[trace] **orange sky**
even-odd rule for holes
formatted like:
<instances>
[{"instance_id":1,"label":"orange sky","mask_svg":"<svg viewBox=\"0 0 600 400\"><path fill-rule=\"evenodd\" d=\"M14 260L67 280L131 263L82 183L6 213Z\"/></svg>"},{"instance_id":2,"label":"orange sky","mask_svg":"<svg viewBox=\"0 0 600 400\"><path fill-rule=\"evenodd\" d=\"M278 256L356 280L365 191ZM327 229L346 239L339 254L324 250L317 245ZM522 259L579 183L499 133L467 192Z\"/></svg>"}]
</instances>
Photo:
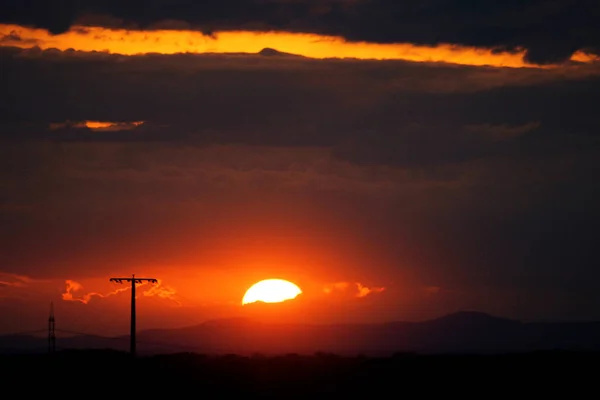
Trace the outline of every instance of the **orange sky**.
<instances>
[{"instance_id":1,"label":"orange sky","mask_svg":"<svg viewBox=\"0 0 600 400\"><path fill-rule=\"evenodd\" d=\"M525 64L524 53L495 53L487 49L447 45L431 47L402 44L347 43L342 38L292 33L233 31L207 36L196 31L170 30L139 31L77 26L55 37L44 30L0 24L0 46L61 50L47 53L77 61L38 69L36 60L12 64L14 88L8 98L17 100L5 115L18 115L23 110L47 130L35 137L56 138L57 143L9 143L2 154L17 175L6 185L17 191L2 206L20 232L5 224L8 253L2 263L20 275L0 272L0 305L29 316L10 325L10 332L44 325L50 300L55 301L59 326L107 334L127 332L130 288L109 282L109 278L135 275L159 279L157 286L143 285L138 293L140 311L139 328L185 326L209 319L247 315L305 322L360 322L426 319L474 305L489 312L521 309L523 302L510 288L504 291L481 285L488 277L467 257L453 243L455 224L437 218L466 211L465 221L496 213L478 209L494 191L478 189L496 181L508 214L522 205L511 197L537 179L534 161L510 167L501 160L481 161L476 150L471 162L444 161L447 152L461 154L464 141L475 148L512 145L520 151L518 139L553 137L537 132L552 127L569 103L530 101L523 107L517 100L529 98L524 84L564 77L569 69ZM226 74L204 74L197 81L169 79L183 75L178 63L189 69L191 58L205 62L204 57L159 57L178 60L164 79L140 79L133 62L164 72L145 57L126 56L153 53L256 53L266 48L313 58L387 59L511 68L460 68L454 65L364 62L318 62L317 73L303 69L272 78L273 59L260 58L269 68L259 77L245 73L260 68L252 61ZM245 308L240 304L245 291L258 280L284 278L301 287L303 296L280 307ZM373 147L374 156L383 158L382 165L371 165L370 141L339 140L336 135L355 128L367 132L373 125L385 133ZM432 151L417 142L387 142L388 134L402 126L406 128L405 137L423 135ZM71 53L69 49L126 55L88 57L110 60L92 65L77 62L83 53ZM489 101L487 86L514 90L513 101ZM555 178L571 160L552 161L539 174ZM457 143L435 134L456 118ZM598 58L579 51L570 60L582 63L595 63ZM296 139L308 133L325 137L296 147ZM370 64L369 75L336 65ZM157 142L126 142L140 131ZM80 142L70 127L95 131ZM472 104L453 96L470 92L478 87ZM596 64L574 65L572 70L589 69L596 75ZM505 174L518 180L509 190L504 188ZM16 60L47 57L21 57L16 50L4 52ZM18 135L29 133L29 125L20 130L8 125ZM546 296L533 297L543 306L550 303ZM243 132L251 144L230 145L239 142ZM425 154L413 167L413 152ZM436 236L444 221L449 234ZM395 165L396 153L409 161ZM280 142L271 133L294 139ZM215 57L236 63L240 57ZM381 74L371 64L386 64ZM581 113L583 101L576 103L576 117ZM408 69L428 70L421 77ZM251 83L242 92L236 82ZM24 160L34 166L13 167ZM30 71L45 71L33 80ZM222 110L244 110L235 116ZM421 128L421 121L437 123ZM551 141L547 147L561 148ZM99 332L104 326L114 331Z\"/></svg>"},{"instance_id":2,"label":"orange sky","mask_svg":"<svg viewBox=\"0 0 600 400\"><path fill-rule=\"evenodd\" d=\"M173 327L194 325L214 318L248 317L264 321L326 323L331 320L343 321L339 314L345 310L352 316L351 320L379 321L382 315L372 310L387 308L376 298L384 296L385 288L378 286L368 286L358 282L333 282L329 284L301 278L293 279L295 274L273 275L264 274L264 278L283 276L302 286L303 293L295 299L283 303L264 305L258 304L242 305L241 301L244 294L254 282L241 269L227 273L212 271L170 274L163 268L161 274L147 276L168 276L154 284L149 283L138 285L137 293L140 329L165 326ZM0 283L7 286L2 293L15 299L28 300L38 299L33 304L26 303L28 318L10 326L10 331L26 331L41 326L50 301L54 301L56 317L63 329L112 335L124 333L127 329L131 291L130 283L117 284L109 281L108 277L73 280L41 280L15 275L0 273ZM7 328L1 327L0 334ZM127 277L123 273L117 277Z\"/></svg>"},{"instance_id":3,"label":"orange sky","mask_svg":"<svg viewBox=\"0 0 600 400\"><path fill-rule=\"evenodd\" d=\"M256 53L265 48L272 48L284 52L315 58L392 59L422 62L442 62L477 66L488 65L500 67L537 67L523 62L524 52L510 53L506 52L494 53L488 49L443 44L432 47L409 44L378 44L359 42L349 43L338 37L280 32L259 32L235 31L219 32L210 37L196 31L174 30L161 30L143 31L75 26L68 32L54 36L41 29L34 29L13 25L0 24L0 35L6 36L1 45L27 48L37 46L43 49L54 48L61 50L73 49L83 51L105 51L126 55L153 53L171 54L188 52L193 53ZM578 51L572 58L573 61L590 62L597 58Z\"/></svg>"}]
</instances>

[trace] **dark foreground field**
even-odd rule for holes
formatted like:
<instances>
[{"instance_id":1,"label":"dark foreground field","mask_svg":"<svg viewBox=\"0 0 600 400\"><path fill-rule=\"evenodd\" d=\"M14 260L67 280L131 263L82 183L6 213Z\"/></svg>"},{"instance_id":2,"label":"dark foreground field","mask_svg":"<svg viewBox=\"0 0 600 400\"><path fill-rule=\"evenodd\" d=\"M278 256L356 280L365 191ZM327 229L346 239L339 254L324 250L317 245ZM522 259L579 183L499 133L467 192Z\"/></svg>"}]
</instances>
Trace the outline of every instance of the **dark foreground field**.
<instances>
[{"instance_id":1,"label":"dark foreground field","mask_svg":"<svg viewBox=\"0 0 600 400\"><path fill-rule=\"evenodd\" d=\"M600 369L600 353L586 353L552 352L498 356L430 356L400 355L384 359L339 357L330 355L269 357L209 356L190 354L178 354L131 359L128 354L108 351L79 351L75 352L60 352L53 355L0 355L1 379L5 391L13 387L21 397L38 393L73 398L97 397L101 395L122 396L128 394L144 397L172 396L196 398L221 398L232 395L250 398L322 398L335 396L403 398L409 397L457 396L482 399L508 395L512 397L560 395L575 399L590 395L597 395Z\"/></svg>"}]
</instances>

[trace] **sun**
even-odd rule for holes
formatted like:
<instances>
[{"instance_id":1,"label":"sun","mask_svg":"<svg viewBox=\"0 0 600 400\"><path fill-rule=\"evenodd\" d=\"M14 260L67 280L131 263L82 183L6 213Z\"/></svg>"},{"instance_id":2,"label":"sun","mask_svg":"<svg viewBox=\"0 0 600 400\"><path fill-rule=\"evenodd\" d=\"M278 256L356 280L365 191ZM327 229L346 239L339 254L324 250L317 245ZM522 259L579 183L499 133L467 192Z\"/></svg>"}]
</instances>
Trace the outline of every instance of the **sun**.
<instances>
[{"instance_id":1,"label":"sun","mask_svg":"<svg viewBox=\"0 0 600 400\"><path fill-rule=\"evenodd\" d=\"M296 298L302 291L296 284L282 279L267 279L256 283L247 290L242 300L242 305L253 303L259 301L267 303L277 303Z\"/></svg>"}]
</instances>

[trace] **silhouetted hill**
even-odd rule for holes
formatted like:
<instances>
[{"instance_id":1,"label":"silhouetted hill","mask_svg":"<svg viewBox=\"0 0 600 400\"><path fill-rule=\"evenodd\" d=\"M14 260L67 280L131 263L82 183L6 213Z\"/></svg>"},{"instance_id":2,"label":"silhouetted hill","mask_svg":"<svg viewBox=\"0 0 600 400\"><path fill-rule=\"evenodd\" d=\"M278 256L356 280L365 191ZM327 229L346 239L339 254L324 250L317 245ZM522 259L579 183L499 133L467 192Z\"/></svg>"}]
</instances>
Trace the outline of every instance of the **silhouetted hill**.
<instances>
[{"instance_id":1,"label":"silhouetted hill","mask_svg":"<svg viewBox=\"0 0 600 400\"><path fill-rule=\"evenodd\" d=\"M496 326L510 324L521 323L518 321L502 318L479 312L467 311L462 311L450 314L431 320L420 323L424 325L431 324L444 324L456 326L470 326L477 325Z\"/></svg>"},{"instance_id":2,"label":"silhouetted hill","mask_svg":"<svg viewBox=\"0 0 600 400\"><path fill-rule=\"evenodd\" d=\"M176 329L157 329L138 332L138 352L148 354L169 353L184 351L208 354L230 354L249 355L258 353L267 355L295 353L300 354L311 354L322 352L349 355L385 356L401 352L429 354L463 353L488 354L523 352L546 350L600 350L600 322L578 323L527 323L474 312L460 312L424 322L394 322L382 324L341 324L323 325L268 323L245 318L212 320L199 325ZM81 349L99 349L108 348L126 351L129 345L129 336L111 338L76 336L78 337L56 339L58 348ZM0 350L16 352L46 350L46 340L27 337L0 337Z\"/></svg>"},{"instance_id":3,"label":"silhouetted hill","mask_svg":"<svg viewBox=\"0 0 600 400\"><path fill-rule=\"evenodd\" d=\"M423 352L453 352L486 353L520 351L528 351L523 345L523 335L525 331L521 322L492 316L487 314L474 312L459 312L436 319L416 324L410 332L410 342L414 351Z\"/></svg>"},{"instance_id":4,"label":"silhouetted hill","mask_svg":"<svg viewBox=\"0 0 600 400\"><path fill-rule=\"evenodd\" d=\"M48 348L48 344L47 339L44 340L38 337L22 335L8 335L4 336L0 336L0 352L30 353L35 353L46 352Z\"/></svg>"},{"instance_id":5,"label":"silhouetted hill","mask_svg":"<svg viewBox=\"0 0 600 400\"><path fill-rule=\"evenodd\" d=\"M282 52L275 49L269 48L263 48L258 54L262 56L273 57L290 57L305 58L302 56L290 53Z\"/></svg>"}]
</instances>

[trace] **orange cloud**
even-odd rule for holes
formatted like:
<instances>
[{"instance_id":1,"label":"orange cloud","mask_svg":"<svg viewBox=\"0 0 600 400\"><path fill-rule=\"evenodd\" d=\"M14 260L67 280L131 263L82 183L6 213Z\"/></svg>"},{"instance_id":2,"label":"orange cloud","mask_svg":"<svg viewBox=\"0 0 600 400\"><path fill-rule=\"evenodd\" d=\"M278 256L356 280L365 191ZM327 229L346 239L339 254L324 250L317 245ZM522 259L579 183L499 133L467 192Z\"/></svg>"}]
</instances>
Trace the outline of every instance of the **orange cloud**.
<instances>
[{"instance_id":1,"label":"orange cloud","mask_svg":"<svg viewBox=\"0 0 600 400\"><path fill-rule=\"evenodd\" d=\"M135 30L111 29L100 27L74 26L67 32L57 35L50 35L46 30L26 28L16 25L0 24L0 45L26 48L39 47L43 49L55 48L61 50L100 51L128 55L154 53L165 54L188 53L257 53L266 48L273 48L279 51L318 59L331 58L375 59L386 60L403 60L419 62L440 62L479 66L489 65L500 67L542 67L526 63L524 59L525 51L511 52L499 52L488 49L445 44L433 46L419 46L408 43L392 44L380 44L361 42L347 42L342 37L275 32L223 31L209 36L197 31L185 30ZM594 62L598 58L583 52L578 52L572 57L572 61L583 62Z\"/></svg>"},{"instance_id":2,"label":"orange cloud","mask_svg":"<svg viewBox=\"0 0 600 400\"><path fill-rule=\"evenodd\" d=\"M26 276L16 274L0 272L0 287L4 286L5 287L23 287L32 282L34 280Z\"/></svg>"},{"instance_id":3,"label":"orange cloud","mask_svg":"<svg viewBox=\"0 0 600 400\"><path fill-rule=\"evenodd\" d=\"M182 303L176 298L176 292L173 288L164 285L162 280L158 279L158 283L153 285L147 290L143 292L143 295L150 297L155 296L164 299L172 300L179 305Z\"/></svg>"},{"instance_id":4,"label":"orange cloud","mask_svg":"<svg viewBox=\"0 0 600 400\"><path fill-rule=\"evenodd\" d=\"M49 279L40 279L18 274L4 272L0 272L0 299L19 299L24 300L45 295L52 296L51 292L54 282Z\"/></svg>"},{"instance_id":5,"label":"orange cloud","mask_svg":"<svg viewBox=\"0 0 600 400\"><path fill-rule=\"evenodd\" d=\"M93 297L104 298L116 295L120 293L125 292L132 288L128 285L105 294L96 292L91 292L80 295L77 295L76 292L82 292L83 286L79 283L72 280L65 280L66 287L65 291L62 295L62 299L66 301L75 301L84 304L88 304ZM162 281L159 279L157 284L152 284L148 289L141 292L145 297L158 297L164 299L172 300L179 305L182 305L176 298L176 292L173 288L164 285ZM147 285L149 284L145 282L136 285L136 288Z\"/></svg>"},{"instance_id":6,"label":"orange cloud","mask_svg":"<svg viewBox=\"0 0 600 400\"><path fill-rule=\"evenodd\" d=\"M373 293L380 293L382 292L386 289L382 287L372 287L370 288L363 285L359 283L356 283L358 290L358 292L357 297L361 297L359 298L365 297Z\"/></svg>"},{"instance_id":7,"label":"orange cloud","mask_svg":"<svg viewBox=\"0 0 600 400\"><path fill-rule=\"evenodd\" d=\"M60 123L50 123L50 129L53 130L68 128L87 128L94 131L116 131L131 130L145 123L144 121L122 122L113 122L91 121L81 121L77 122L68 121Z\"/></svg>"},{"instance_id":8,"label":"orange cloud","mask_svg":"<svg viewBox=\"0 0 600 400\"><path fill-rule=\"evenodd\" d=\"M336 292L345 292L352 291L353 296L360 298L363 298L371 294L376 293L381 293L386 289L383 287L368 287L358 282L350 283L352 282L338 282L332 284L326 285L323 290L325 294L332 294Z\"/></svg>"},{"instance_id":9,"label":"orange cloud","mask_svg":"<svg viewBox=\"0 0 600 400\"><path fill-rule=\"evenodd\" d=\"M344 290L348 288L349 284L348 282L339 282L332 284L328 285L323 289L326 294L330 294L334 291L340 290Z\"/></svg>"},{"instance_id":10,"label":"orange cloud","mask_svg":"<svg viewBox=\"0 0 600 400\"><path fill-rule=\"evenodd\" d=\"M578 51L571 56L571 61L585 63L597 62L600 61L600 56L593 54L587 53L583 51Z\"/></svg>"},{"instance_id":11,"label":"orange cloud","mask_svg":"<svg viewBox=\"0 0 600 400\"><path fill-rule=\"evenodd\" d=\"M88 304L93 297L97 297L104 298L112 296L125 291L129 290L129 287L120 288L112 292L105 294L94 292L87 293L79 296L75 296L75 292L79 292L84 288L81 284L75 281L71 280L65 280L66 287L65 291L62 295L62 299L66 301L75 301L80 302L84 304Z\"/></svg>"}]
</instances>

